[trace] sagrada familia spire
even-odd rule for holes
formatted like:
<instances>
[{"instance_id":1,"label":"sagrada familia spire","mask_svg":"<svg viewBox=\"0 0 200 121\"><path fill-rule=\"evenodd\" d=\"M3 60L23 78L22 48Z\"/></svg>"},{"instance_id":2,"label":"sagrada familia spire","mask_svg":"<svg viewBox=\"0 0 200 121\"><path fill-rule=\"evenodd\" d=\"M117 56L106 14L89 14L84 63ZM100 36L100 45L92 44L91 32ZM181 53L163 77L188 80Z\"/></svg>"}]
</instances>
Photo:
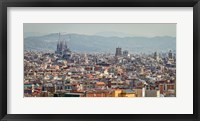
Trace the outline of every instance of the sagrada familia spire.
<instances>
[{"instance_id":1,"label":"sagrada familia spire","mask_svg":"<svg viewBox=\"0 0 200 121\"><path fill-rule=\"evenodd\" d=\"M55 53L58 54L62 55L64 57L69 56L70 53L71 55L71 52L67 45L67 42L63 40L61 40L61 35L59 32L59 37L57 45L57 49L56 49Z\"/></svg>"}]
</instances>

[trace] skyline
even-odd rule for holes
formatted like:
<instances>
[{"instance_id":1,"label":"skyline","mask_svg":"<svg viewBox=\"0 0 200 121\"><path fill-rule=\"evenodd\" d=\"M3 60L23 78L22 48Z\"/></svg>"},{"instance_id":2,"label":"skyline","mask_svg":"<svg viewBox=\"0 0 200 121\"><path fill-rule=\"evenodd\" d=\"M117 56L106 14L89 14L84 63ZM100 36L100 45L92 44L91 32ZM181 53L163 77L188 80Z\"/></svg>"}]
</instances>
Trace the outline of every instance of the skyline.
<instances>
[{"instance_id":1,"label":"skyline","mask_svg":"<svg viewBox=\"0 0 200 121\"><path fill-rule=\"evenodd\" d=\"M162 51L176 50L176 38L174 37L156 37L152 38L138 37L128 37L124 38L114 37L103 37L91 35L91 36L86 35L70 34L66 34L61 36L62 40L67 40L68 45L72 51L81 52L111 52L113 53L116 47L119 46L125 50L131 51L135 53L149 53L157 51ZM59 38L58 33L53 33L55 34L51 34L43 36L32 37L24 38L24 46L26 50L52 50L54 51ZM70 35L70 39L69 41L69 37ZM104 43L106 42L107 44Z\"/></svg>"},{"instance_id":2,"label":"skyline","mask_svg":"<svg viewBox=\"0 0 200 121\"><path fill-rule=\"evenodd\" d=\"M24 93L24 97L125 97L133 97L176 97L176 24L24 24ZM28 31L34 31L37 33L32 33L33 37L25 37ZM39 32L48 33L48 34L41 36ZM58 32L61 32L61 36Z\"/></svg>"}]
</instances>

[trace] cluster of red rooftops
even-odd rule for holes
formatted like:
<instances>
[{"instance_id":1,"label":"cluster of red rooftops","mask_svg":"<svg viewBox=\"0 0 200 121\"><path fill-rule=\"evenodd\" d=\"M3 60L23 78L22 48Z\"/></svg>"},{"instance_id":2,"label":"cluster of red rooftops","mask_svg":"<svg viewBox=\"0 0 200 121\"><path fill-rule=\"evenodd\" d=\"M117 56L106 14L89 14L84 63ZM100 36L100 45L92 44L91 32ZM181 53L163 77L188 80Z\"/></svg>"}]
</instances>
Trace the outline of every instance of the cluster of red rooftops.
<instances>
[{"instance_id":1,"label":"cluster of red rooftops","mask_svg":"<svg viewBox=\"0 0 200 121\"><path fill-rule=\"evenodd\" d=\"M128 54L127 50L125 54L95 53L95 54L84 53L80 53L72 52L68 58L63 58L60 54L47 52L35 51L24 51L24 97L176 97L176 60L171 51L168 53L163 53L159 57L157 53L149 54ZM116 51L119 53L119 49Z\"/></svg>"}]
</instances>

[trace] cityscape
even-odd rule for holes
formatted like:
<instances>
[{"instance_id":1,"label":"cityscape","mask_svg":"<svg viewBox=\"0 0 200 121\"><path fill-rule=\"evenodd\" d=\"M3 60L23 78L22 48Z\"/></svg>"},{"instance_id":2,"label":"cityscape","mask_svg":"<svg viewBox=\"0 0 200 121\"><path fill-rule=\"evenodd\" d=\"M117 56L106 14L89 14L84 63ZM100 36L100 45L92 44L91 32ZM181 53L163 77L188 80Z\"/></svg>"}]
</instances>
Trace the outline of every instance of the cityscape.
<instances>
[{"instance_id":1,"label":"cityscape","mask_svg":"<svg viewBox=\"0 0 200 121\"><path fill-rule=\"evenodd\" d=\"M24 49L24 97L176 97L176 51L172 48L165 51L155 51L147 53L134 53L133 51L119 45L116 45L115 49L111 48L111 52L102 52L98 51L92 52L82 51L77 51L73 50L70 44L72 38L68 33L68 38L62 37L65 36L61 33L57 33L57 39L54 51L48 51L29 49Z\"/></svg>"}]
</instances>

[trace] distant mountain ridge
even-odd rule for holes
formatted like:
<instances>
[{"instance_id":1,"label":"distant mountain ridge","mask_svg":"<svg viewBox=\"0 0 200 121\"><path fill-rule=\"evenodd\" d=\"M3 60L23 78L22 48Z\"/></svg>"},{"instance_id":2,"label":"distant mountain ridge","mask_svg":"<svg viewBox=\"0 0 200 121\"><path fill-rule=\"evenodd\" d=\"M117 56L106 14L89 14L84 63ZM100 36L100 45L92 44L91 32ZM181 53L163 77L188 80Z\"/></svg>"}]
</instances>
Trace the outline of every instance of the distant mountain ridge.
<instances>
[{"instance_id":1,"label":"distant mountain ridge","mask_svg":"<svg viewBox=\"0 0 200 121\"><path fill-rule=\"evenodd\" d=\"M121 32L105 31L103 32L99 32L94 35L106 37L116 37L114 36L119 37L123 37L121 38L126 37L133 37L133 35L131 34L129 34Z\"/></svg>"},{"instance_id":2,"label":"distant mountain ridge","mask_svg":"<svg viewBox=\"0 0 200 121\"><path fill-rule=\"evenodd\" d=\"M80 52L108 52L113 53L115 52L115 48L119 46L120 47L124 50L129 50L127 51L135 53L133 52L140 53L138 52L145 53L151 53L156 51L158 52L162 51L176 50L176 39L177 38L168 36L148 37L117 37L111 36L113 37L108 37L96 35L91 35L71 34L65 34L61 36L63 40L69 40L68 43L69 48L73 51ZM45 51L46 50L50 50L55 51L59 36L58 37L58 33L51 33L53 34L49 34L40 36L25 37L24 40L24 46L25 50L41 50Z\"/></svg>"}]
</instances>

